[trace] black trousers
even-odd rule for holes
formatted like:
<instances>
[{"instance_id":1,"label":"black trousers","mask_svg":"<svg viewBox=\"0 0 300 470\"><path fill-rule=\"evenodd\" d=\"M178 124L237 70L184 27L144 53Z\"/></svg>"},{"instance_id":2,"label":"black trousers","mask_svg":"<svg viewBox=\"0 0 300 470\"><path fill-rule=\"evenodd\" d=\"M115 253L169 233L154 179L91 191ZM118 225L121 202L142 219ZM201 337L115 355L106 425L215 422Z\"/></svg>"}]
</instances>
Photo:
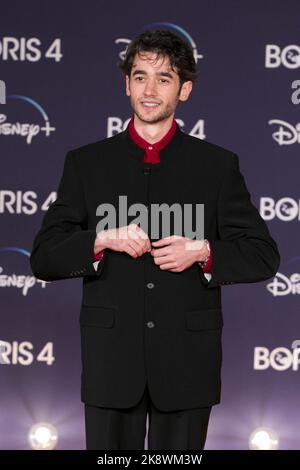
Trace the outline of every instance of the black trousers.
<instances>
[{"instance_id":1,"label":"black trousers","mask_svg":"<svg viewBox=\"0 0 300 470\"><path fill-rule=\"evenodd\" d=\"M135 407L118 409L85 405L86 446L88 450L144 450L144 446L146 434L146 426L147 412L149 417L147 446L149 450L203 450L205 443L211 407L207 407L167 412L158 410L152 402L147 385L139 403Z\"/></svg>"}]
</instances>

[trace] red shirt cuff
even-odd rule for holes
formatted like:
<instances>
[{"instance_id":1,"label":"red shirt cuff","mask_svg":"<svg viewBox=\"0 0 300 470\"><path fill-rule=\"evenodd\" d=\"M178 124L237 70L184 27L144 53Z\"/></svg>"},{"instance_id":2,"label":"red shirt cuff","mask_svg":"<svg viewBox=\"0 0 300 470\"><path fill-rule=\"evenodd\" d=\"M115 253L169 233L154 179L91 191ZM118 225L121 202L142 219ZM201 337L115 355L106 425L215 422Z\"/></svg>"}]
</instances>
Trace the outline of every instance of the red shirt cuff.
<instances>
[{"instance_id":1,"label":"red shirt cuff","mask_svg":"<svg viewBox=\"0 0 300 470\"><path fill-rule=\"evenodd\" d=\"M104 250L101 250L100 252L95 255L94 256L93 262L100 261L104 256Z\"/></svg>"},{"instance_id":2,"label":"red shirt cuff","mask_svg":"<svg viewBox=\"0 0 300 470\"><path fill-rule=\"evenodd\" d=\"M211 273L212 269L212 251L210 243L209 242L210 252L209 257L207 261L202 267L202 271L205 273Z\"/></svg>"}]
</instances>

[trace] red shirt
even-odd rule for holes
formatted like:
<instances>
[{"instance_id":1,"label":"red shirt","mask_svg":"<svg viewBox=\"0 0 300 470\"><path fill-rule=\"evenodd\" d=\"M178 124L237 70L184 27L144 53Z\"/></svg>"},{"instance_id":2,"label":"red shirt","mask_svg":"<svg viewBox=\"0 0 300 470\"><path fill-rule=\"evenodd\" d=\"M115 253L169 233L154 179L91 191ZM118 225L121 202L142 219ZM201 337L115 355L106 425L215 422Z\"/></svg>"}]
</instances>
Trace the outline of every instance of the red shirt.
<instances>
[{"instance_id":1,"label":"red shirt","mask_svg":"<svg viewBox=\"0 0 300 470\"><path fill-rule=\"evenodd\" d=\"M172 125L168 132L164 136L161 140L152 144L143 139L137 132L134 126L134 122L133 117L130 121L128 128L129 133L133 141L140 147L145 150L144 159L144 163L151 163L156 164L160 162L159 152L170 142L174 135L176 131L177 124L175 120L173 120Z\"/></svg>"}]
</instances>

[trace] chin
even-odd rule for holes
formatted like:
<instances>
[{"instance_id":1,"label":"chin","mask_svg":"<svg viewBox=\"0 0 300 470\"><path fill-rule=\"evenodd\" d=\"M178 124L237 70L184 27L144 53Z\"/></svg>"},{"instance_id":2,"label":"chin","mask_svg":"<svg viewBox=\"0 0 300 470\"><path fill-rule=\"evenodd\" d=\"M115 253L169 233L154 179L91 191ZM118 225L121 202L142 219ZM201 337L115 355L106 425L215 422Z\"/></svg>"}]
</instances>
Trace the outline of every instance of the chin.
<instances>
[{"instance_id":1,"label":"chin","mask_svg":"<svg viewBox=\"0 0 300 470\"><path fill-rule=\"evenodd\" d=\"M159 116L148 116L140 113L136 113L138 118L140 119L140 121L147 123L152 123L159 122L161 120Z\"/></svg>"},{"instance_id":2,"label":"chin","mask_svg":"<svg viewBox=\"0 0 300 470\"><path fill-rule=\"evenodd\" d=\"M142 113L137 113L138 118L142 121L146 123L151 123L153 124L166 120L169 116L160 113L156 115L149 116L145 115Z\"/></svg>"}]
</instances>

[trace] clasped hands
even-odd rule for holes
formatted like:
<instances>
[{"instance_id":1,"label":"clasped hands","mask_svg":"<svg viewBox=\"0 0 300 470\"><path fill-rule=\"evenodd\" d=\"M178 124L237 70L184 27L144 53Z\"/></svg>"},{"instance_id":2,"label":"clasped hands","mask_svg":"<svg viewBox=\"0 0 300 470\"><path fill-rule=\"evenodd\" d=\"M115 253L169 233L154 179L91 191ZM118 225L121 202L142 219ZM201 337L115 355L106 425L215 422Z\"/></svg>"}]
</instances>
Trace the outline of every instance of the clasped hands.
<instances>
[{"instance_id":1,"label":"clasped hands","mask_svg":"<svg viewBox=\"0 0 300 470\"><path fill-rule=\"evenodd\" d=\"M118 228L105 230L99 232L96 238L94 248L94 255L103 249L108 248L114 251L125 252L133 258L137 258L148 252L152 255L154 263L162 270L174 272L182 272L196 262L200 262L207 258L208 252L206 245L202 240L193 240L189 238L175 235L166 237L152 243L146 233L137 224L130 224L130 225Z\"/></svg>"}]
</instances>

